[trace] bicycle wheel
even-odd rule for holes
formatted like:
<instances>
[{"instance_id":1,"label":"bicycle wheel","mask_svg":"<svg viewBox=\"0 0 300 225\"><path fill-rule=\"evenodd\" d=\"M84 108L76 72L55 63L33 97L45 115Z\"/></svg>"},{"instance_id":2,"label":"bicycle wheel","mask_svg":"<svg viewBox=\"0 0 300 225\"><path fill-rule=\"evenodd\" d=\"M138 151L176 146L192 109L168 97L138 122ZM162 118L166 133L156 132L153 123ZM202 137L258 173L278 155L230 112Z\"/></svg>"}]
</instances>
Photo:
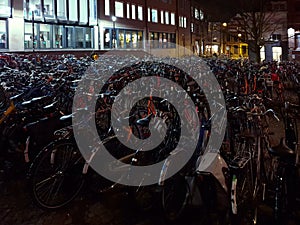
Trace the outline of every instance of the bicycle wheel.
<instances>
[{"instance_id":1,"label":"bicycle wheel","mask_svg":"<svg viewBox=\"0 0 300 225\"><path fill-rule=\"evenodd\" d=\"M184 211L187 205L189 196L189 187L184 177L180 176L179 176L175 178L173 178L167 182L163 188L162 193L162 209L164 218L169 222L173 222L177 220L182 217Z\"/></svg>"},{"instance_id":2,"label":"bicycle wheel","mask_svg":"<svg viewBox=\"0 0 300 225\"><path fill-rule=\"evenodd\" d=\"M56 209L65 206L75 198L81 189L84 183L83 175L81 173L84 161L76 145L76 143L69 140L62 140L51 144L42 150L35 159L31 166L29 174L29 181L31 194L34 201L38 206L44 209Z\"/></svg>"}]
</instances>

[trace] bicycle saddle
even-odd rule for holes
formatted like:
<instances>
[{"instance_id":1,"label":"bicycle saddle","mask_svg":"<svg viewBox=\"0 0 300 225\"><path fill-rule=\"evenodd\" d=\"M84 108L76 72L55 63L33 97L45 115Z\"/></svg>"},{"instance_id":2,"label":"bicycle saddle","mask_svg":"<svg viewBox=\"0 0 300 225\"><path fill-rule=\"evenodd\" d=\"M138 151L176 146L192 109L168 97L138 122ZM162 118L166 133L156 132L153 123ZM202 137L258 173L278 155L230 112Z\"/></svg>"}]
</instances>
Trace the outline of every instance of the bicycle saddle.
<instances>
[{"instance_id":1,"label":"bicycle saddle","mask_svg":"<svg viewBox=\"0 0 300 225\"><path fill-rule=\"evenodd\" d=\"M281 158L287 158L291 157L295 155L295 152L287 146L285 142L285 138L281 138L280 143L279 145L269 148L269 153L274 156L277 156Z\"/></svg>"}]
</instances>

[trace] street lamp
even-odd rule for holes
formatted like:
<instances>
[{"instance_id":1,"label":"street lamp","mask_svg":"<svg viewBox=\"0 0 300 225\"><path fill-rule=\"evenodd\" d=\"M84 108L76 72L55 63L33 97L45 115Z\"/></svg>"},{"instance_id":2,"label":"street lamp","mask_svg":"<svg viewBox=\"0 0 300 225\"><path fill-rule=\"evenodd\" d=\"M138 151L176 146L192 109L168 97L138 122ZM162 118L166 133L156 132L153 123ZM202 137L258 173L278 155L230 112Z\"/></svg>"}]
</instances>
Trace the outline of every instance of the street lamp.
<instances>
[{"instance_id":1,"label":"street lamp","mask_svg":"<svg viewBox=\"0 0 300 225\"><path fill-rule=\"evenodd\" d=\"M115 44L116 42L116 30L115 25L117 18L114 16L112 16L113 26L113 32L112 36L113 46L112 46L115 50L116 46Z\"/></svg>"},{"instance_id":2,"label":"street lamp","mask_svg":"<svg viewBox=\"0 0 300 225\"><path fill-rule=\"evenodd\" d=\"M226 53L225 50L226 52L225 45L225 40L227 33L226 29L228 24L225 22L223 22L222 25L222 37L220 37L222 42L221 47L222 45L222 50L224 54Z\"/></svg>"}]
</instances>

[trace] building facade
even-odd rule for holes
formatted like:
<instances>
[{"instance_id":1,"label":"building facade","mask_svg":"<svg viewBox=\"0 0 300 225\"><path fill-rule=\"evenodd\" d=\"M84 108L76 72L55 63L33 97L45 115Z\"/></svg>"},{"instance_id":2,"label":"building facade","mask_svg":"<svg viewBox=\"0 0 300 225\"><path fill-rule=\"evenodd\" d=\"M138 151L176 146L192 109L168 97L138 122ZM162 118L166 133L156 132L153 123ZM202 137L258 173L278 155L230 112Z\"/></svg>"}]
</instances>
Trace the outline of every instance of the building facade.
<instances>
[{"instance_id":1,"label":"building facade","mask_svg":"<svg viewBox=\"0 0 300 225\"><path fill-rule=\"evenodd\" d=\"M288 39L289 51L290 59L293 59L300 60L300 0L287 0L287 7L288 27Z\"/></svg>"},{"instance_id":2,"label":"building facade","mask_svg":"<svg viewBox=\"0 0 300 225\"><path fill-rule=\"evenodd\" d=\"M189 53L186 49L190 50L195 54L200 55L204 54L204 44L207 25L206 15L199 4L194 0L81 0L0 0L0 52L60 51L65 51L72 50L85 51L119 49L147 49L153 52L163 52L163 54L181 56Z\"/></svg>"},{"instance_id":3,"label":"building facade","mask_svg":"<svg viewBox=\"0 0 300 225\"><path fill-rule=\"evenodd\" d=\"M0 32L2 45L0 47L3 51L51 50L56 51L62 49L85 49L83 48L93 49L97 40L97 0L91 0L23 0L25 1L18 0L14 1L6 0L0 2Z\"/></svg>"}]
</instances>

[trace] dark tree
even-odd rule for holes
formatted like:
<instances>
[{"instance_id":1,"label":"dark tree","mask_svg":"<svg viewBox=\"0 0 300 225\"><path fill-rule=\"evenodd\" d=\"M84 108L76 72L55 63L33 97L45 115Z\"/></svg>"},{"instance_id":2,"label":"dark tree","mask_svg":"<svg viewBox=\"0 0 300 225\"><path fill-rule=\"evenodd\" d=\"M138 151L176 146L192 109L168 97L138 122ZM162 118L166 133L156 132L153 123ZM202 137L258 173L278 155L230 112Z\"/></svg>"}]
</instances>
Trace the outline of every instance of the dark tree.
<instances>
[{"instance_id":1,"label":"dark tree","mask_svg":"<svg viewBox=\"0 0 300 225\"><path fill-rule=\"evenodd\" d=\"M232 21L240 29L239 32L243 33L242 41L248 44L249 50L255 53L255 61L260 63L261 59L260 54L261 47L265 45L266 39L266 34L270 34L277 30L282 23L281 18L276 15L275 11L272 11L271 5L271 1L267 0L251 0L243 1L245 0L240 0L238 5L237 5L239 13L234 18Z\"/></svg>"}]
</instances>

